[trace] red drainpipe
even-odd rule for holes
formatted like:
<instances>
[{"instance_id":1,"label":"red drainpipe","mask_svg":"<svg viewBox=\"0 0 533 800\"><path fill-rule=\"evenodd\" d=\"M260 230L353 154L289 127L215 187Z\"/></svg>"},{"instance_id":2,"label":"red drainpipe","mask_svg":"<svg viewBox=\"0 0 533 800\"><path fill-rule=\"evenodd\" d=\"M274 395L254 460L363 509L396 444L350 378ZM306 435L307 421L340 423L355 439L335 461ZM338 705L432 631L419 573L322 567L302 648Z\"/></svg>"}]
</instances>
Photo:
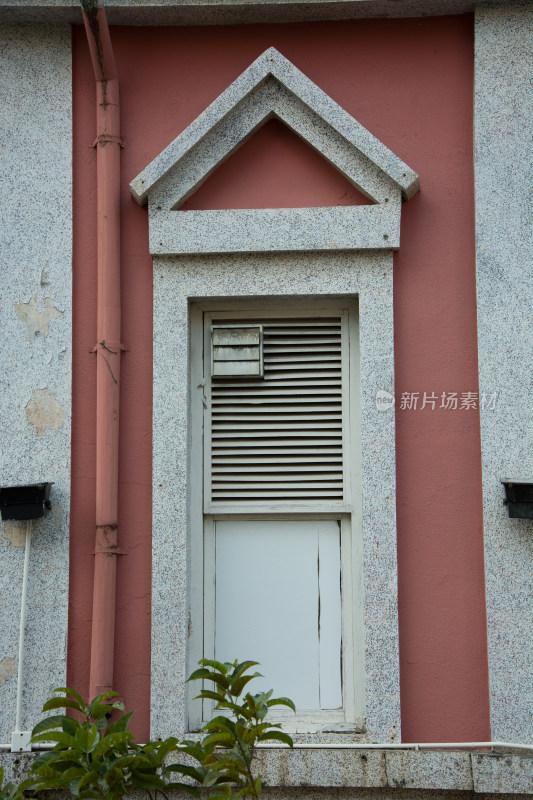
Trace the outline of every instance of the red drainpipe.
<instances>
[{"instance_id":1,"label":"red drainpipe","mask_svg":"<svg viewBox=\"0 0 533 800\"><path fill-rule=\"evenodd\" d=\"M98 8L96 0L82 0L83 16L96 82L97 154L98 291L97 296L97 343L94 349L97 356L96 398L96 519L91 651L90 660L90 698L113 688L116 581L116 566L118 551L118 459L119 437L120 363L121 350L120 260L120 117L118 77L104 7Z\"/></svg>"}]
</instances>

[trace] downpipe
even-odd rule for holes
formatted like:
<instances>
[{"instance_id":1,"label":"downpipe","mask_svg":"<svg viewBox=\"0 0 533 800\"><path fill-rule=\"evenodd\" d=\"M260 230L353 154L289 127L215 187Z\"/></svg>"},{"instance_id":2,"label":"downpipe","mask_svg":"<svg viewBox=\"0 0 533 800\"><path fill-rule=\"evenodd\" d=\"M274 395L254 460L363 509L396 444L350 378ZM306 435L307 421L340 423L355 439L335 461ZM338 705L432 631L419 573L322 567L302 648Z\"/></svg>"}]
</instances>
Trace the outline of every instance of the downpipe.
<instances>
[{"instance_id":1,"label":"downpipe","mask_svg":"<svg viewBox=\"0 0 533 800\"><path fill-rule=\"evenodd\" d=\"M97 218L98 260L97 320L96 365L96 517L89 694L91 698L113 688L116 586L116 563L118 554L118 483L119 423L121 342L120 253L120 122L119 83L105 11L95 0L81 0L83 17L96 82Z\"/></svg>"}]
</instances>

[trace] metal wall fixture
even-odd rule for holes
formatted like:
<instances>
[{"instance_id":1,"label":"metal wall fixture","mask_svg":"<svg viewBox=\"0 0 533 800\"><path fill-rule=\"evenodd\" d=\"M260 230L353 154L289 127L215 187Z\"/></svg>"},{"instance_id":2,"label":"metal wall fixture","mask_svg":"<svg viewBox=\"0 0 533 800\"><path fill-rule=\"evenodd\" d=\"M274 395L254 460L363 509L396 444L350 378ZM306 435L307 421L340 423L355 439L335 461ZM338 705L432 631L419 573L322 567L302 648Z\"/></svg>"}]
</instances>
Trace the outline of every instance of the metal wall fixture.
<instances>
[{"instance_id":1,"label":"metal wall fixture","mask_svg":"<svg viewBox=\"0 0 533 800\"><path fill-rule=\"evenodd\" d=\"M512 518L533 519L533 480L520 480L502 479L501 482L504 486L506 495L504 502L508 509L509 517Z\"/></svg>"},{"instance_id":2,"label":"metal wall fixture","mask_svg":"<svg viewBox=\"0 0 533 800\"><path fill-rule=\"evenodd\" d=\"M5 487L0 487L0 511L2 520L25 520L36 519L44 516L47 510L51 508L49 497L52 483L47 482L33 484Z\"/></svg>"}]
</instances>

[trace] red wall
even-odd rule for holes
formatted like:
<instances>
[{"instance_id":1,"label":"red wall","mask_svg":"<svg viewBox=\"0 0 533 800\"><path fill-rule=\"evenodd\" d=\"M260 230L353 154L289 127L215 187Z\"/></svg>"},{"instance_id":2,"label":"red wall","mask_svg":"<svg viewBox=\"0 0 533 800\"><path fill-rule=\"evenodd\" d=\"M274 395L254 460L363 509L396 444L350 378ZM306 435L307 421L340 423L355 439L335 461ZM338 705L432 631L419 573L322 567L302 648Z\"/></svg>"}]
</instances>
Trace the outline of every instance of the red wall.
<instances>
[{"instance_id":1,"label":"red wall","mask_svg":"<svg viewBox=\"0 0 533 800\"><path fill-rule=\"evenodd\" d=\"M473 28L471 16L418 19L197 28L112 28L112 35L121 83L123 141L122 238L123 341L129 348L123 358L120 470L120 544L129 554L119 558L115 684L129 708L137 708L135 730L142 739L148 737L150 644L152 309L152 266L148 251L147 212L131 200L127 184L267 47L274 46L421 175L422 191L403 206L401 248L394 267L397 422L397 493L402 726L404 741L486 740L490 737L484 593L479 425L478 410L400 409L401 392L413 392L440 393L478 391L477 379L472 130ZM88 684L94 518L94 412L95 356L88 351L95 341L95 212L94 85L83 29L74 28L74 265L73 486L71 514L71 573L68 680L85 692ZM187 203L187 208L335 205L365 202L353 187L280 123L271 122L215 173Z\"/></svg>"}]
</instances>

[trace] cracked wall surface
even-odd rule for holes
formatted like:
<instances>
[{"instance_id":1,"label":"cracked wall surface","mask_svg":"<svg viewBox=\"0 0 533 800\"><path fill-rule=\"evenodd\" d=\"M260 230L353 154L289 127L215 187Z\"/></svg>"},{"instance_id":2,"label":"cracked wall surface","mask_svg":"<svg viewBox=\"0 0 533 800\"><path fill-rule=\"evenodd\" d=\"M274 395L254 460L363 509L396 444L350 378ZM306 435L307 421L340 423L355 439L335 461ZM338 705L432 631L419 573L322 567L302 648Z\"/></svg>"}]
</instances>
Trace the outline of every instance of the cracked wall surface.
<instances>
[{"instance_id":1,"label":"cracked wall surface","mask_svg":"<svg viewBox=\"0 0 533 800\"><path fill-rule=\"evenodd\" d=\"M21 727L29 730L39 718L40 708L52 689L65 682L68 584L68 514L70 489L71 301L71 34L69 26L39 24L23 26L0 25L0 67L3 77L3 101L0 107L0 130L4 200L0 208L2 367L0 379L2 439L0 486L7 486L46 481L53 482L51 495L52 511L44 518L33 523L28 590L27 626ZM9 742L14 729L20 604L26 523L22 522L0 522L0 606L10 612L2 614L0 632L0 743Z\"/></svg>"}]
</instances>

